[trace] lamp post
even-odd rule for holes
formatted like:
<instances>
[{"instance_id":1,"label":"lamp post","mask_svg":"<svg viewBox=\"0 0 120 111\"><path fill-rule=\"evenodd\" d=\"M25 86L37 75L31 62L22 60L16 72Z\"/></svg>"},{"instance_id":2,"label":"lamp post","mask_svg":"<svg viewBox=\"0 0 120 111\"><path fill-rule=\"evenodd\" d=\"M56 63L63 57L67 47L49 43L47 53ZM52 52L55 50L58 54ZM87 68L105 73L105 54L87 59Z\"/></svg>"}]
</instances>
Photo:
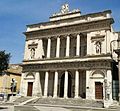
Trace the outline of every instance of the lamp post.
<instances>
[{"instance_id":1,"label":"lamp post","mask_svg":"<svg viewBox=\"0 0 120 111\"><path fill-rule=\"evenodd\" d=\"M119 85L119 96L118 94L119 100L119 105L120 103L120 39L117 40L118 46L118 47L115 51L114 49L115 52L118 56L118 73Z\"/></svg>"}]
</instances>

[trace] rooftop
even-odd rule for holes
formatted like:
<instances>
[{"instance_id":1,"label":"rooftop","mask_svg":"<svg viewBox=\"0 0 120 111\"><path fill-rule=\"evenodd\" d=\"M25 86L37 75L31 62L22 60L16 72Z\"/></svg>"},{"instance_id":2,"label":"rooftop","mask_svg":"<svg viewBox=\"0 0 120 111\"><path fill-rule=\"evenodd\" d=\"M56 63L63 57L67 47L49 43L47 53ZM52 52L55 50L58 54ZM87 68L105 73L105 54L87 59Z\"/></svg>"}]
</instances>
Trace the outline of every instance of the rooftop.
<instances>
[{"instance_id":1,"label":"rooftop","mask_svg":"<svg viewBox=\"0 0 120 111\"><path fill-rule=\"evenodd\" d=\"M18 64L10 64L9 67L6 72L10 73L19 74L21 75L22 73L22 67Z\"/></svg>"},{"instance_id":2,"label":"rooftop","mask_svg":"<svg viewBox=\"0 0 120 111\"><path fill-rule=\"evenodd\" d=\"M62 4L60 11L58 13L54 13L50 18L48 22L45 22L33 24L27 25L27 31L25 32L28 32L40 30L50 29L53 28L73 25L73 24L86 23L90 22L95 21L103 20L112 18L111 15L111 10L107 10L99 12L86 14L85 15L81 15L81 13L79 9L75 9L71 11L69 10L69 6L68 4L64 4L63 6Z\"/></svg>"}]
</instances>

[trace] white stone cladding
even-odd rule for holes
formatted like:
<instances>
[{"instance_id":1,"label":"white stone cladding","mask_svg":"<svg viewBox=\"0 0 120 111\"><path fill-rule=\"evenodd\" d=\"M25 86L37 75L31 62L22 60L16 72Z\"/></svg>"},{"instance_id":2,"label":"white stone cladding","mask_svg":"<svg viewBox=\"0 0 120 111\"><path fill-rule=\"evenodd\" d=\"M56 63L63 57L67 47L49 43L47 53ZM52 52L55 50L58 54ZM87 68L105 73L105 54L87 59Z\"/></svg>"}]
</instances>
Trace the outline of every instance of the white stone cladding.
<instances>
[{"instance_id":1,"label":"white stone cladding","mask_svg":"<svg viewBox=\"0 0 120 111\"><path fill-rule=\"evenodd\" d=\"M118 40L118 34L113 31L112 27L113 19L111 16L111 11L106 11L95 13L85 15L81 15L79 11L75 12L59 13L51 17L49 22L41 23L30 25L28 25L25 34L26 36L25 51L23 63L23 71L21 85L21 95L27 96L33 94L30 96L38 96L46 98L48 97L61 98L84 98L92 100L105 100L111 104L112 102L112 69L111 65L113 58L117 61L117 55L113 51L117 48L117 44L112 41ZM28 85L29 81L33 83L32 90ZM98 87L102 88L100 91Z\"/></svg>"},{"instance_id":2,"label":"white stone cladding","mask_svg":"<svg viewBox=\"0 0 120 111\"><path fill-rule=\"evenodd\" d=\"M25 45L25 49L24 53L25 51L24 56L24 60L30 60L31 59L30 54L31 54L30 50L32 50L28 47L29 45L34 43L38 45L37 46L35 49L35 58L37 59L41 59L43 54L44 55L45 55L44 52L43 47L43 43L42 39L36 39L34 40L30 40L26 41Z\"/></svg>"},{"instance_id":3,"label":"white stone cladding","mask_svg":"<svg viewBox=\"0 0 120 111\"><path fill-rule=\"evenodd\" d=\"M103 89L103 96L104 100L106 95L105 94L105 90L104 87L105 89L105 85L104 78L108 79L107 80L107 84L109 87L108 91L109 89L109 91L106 92L110 94L109 95L110 99L108 100L112 101L112 87L111 89L112 85L111 82L112 84L112 79L111 70L101 71L91 70L92 71L87 70L89 71L86 71L86 88L87 86L86 93L86 98L89 99L95 99L95 82L101 82L102 83L104 88Z\"/></svg>"},{"instance_id":4,"label":"white stone cladding","mask_svg":"<svg viewBox=\"0 0 120 111\"><path fill-rule=\"evenodd\" d=\"M33 86L33 96L42 97L42 92L40 80L40 74L41 73L37 72L35 74L35 80Z\"/></svg>"},{"instance_id":5,"label":"white stone cladding","mask_svg":"<svg viewBox=\"0 0 120 111\"><path fill-rule=\"evenodd\" d=\"M94 17L88 16L83 19L81 19L70 22L65 23L64 21L59 23L60 24L49 24L47 25L43 24L37 25L33 27L34 26L28 26L27 29L28 32L31 31L39 30L52 28L56 27L60 27L74 24L82 23L86 23L87 22L101 20L109 18L110 18L112 17L107 15L111 15L108 13L110 12L106 13L106 15L99 15L98 17ZM50 18L50 21L57 21L63 19L63 20L69 18L80 17L81 15L80 16L79 11L76 15L72 15L71 13L71 15L67 15L62 17L63 16L59 17Z\"/></svg>"}]
</instances>

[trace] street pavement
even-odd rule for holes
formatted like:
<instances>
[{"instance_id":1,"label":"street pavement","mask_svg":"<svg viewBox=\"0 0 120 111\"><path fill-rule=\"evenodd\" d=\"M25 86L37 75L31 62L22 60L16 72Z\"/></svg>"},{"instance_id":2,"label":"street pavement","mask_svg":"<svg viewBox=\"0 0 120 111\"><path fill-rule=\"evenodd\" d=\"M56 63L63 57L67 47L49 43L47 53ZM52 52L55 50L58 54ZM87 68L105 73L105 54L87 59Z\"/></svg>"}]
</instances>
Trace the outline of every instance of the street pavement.
<instances>
[{"instance_id":1,"label":"street pavement","mask_svg":"<svg viewBox=\"0 0 120 111\"><path fill-rule=\"evenodd\" d=\"M32 106L34 107L29 106L25 106L21 107L22 106L17 106L16 108L15 106L15 111L71 111L71 110L63 108L57 107L51 107L37 106Z\"/></svg>"},{"instance_id":2,"label":"street pavement","mask_svg":"<svg viewBox=\"0 0 120 111\"><path fill-rule=\"evenodd\" d=\"M41 106L28 106L24 105L26 106L15 106L14 110L15 109L14 111L120 111L120 107L118 107L114 109L110 109L98 108L86 108L88 107L84 108L72 108L66 107L68 108L59 107L55 107Z\"/></svg>"},{"instance_id":3,"label":"street pavement","mask_svg":"<svg viewBox=\"0 0 120 111\"><path fill-rule=\"evenodd\" d=\"M9 105L7 106L0 106L0 111L14 111L14 106Z\"/></svg>"},{"instance_id":4,"label":"street pavement","mask_svg":"<svg viewBox=\"0 0 120 111\"><path fill-rule=\"evenodd\" d=\"M120 111L120 106L117 106L113 109L108 108L110 109L101 108L89 107L90 108L86 107L74 107L64 106L66 105L62 106L49 106L35 105L16 105L18 106L10 105L2 105L4 106L0 105L0 111Z\"/></svg>"}]
</instances>

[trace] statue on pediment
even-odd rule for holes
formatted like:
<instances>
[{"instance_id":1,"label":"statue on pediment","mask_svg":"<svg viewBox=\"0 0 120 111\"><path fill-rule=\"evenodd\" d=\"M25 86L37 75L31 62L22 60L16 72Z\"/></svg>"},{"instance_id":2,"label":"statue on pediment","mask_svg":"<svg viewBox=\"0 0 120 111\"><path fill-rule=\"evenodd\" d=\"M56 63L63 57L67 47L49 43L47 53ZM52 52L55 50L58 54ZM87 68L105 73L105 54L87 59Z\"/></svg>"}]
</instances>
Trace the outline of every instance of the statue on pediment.
<instances>
[{"instance_id":1,"label":"statue on pediment","mask_svg":"<svg viewBox=\"0 0 120 111\"><path fill-rule=\"evenodd\" d=\"M56 16L63 15L69 13L80 12L80 10L79 9L75 9L71 11L69 10L69 6L66 2L66 4L63 4L61 7L60 12L56 13L55 13L51 16Z\"/></svg>"},{"instance_id":2,"label":"statue on pediment","mask_svg":"<svg viewBox=\"0 0 120 111\"><path fill-rule=\"evenodd\" d=\"M69 5L68 4L64 4L61 6L61 10L60 10L62 14L70 12L69 11Z\"/></svg>"}]
</instances>

